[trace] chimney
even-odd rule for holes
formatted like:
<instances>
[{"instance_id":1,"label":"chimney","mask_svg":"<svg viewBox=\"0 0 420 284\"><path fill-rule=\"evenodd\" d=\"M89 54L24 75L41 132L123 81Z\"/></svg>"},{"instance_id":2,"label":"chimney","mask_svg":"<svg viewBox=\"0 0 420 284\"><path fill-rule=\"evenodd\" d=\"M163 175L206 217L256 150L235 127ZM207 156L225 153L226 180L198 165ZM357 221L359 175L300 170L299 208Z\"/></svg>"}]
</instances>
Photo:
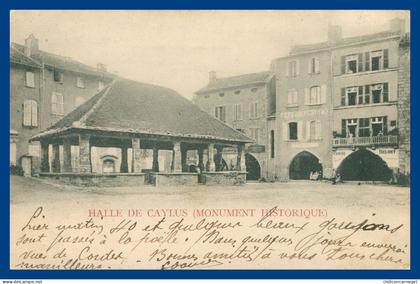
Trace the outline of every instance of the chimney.
<instances>
[{"instance_id":1,"label":"chimney","mask_svg":"<svg viewBox=\"0 0 420 284\"><path fill-rule=\"evenodd\" d=\"M333 45L338 43L342 38L342 33L341 26L337 25L331 25L331 23L328 27L328 42Z\"/></svg>"},{"instance_id":2,"label":"chimney","mask_svg":"<svg viewBox=\"0 0 420 284\"><path fill-rule=\"evenodd\" d=\"M35 54L39 51L39 47L38 40L33 34L30 34L25 40L25 44L24 51L25 55L29 57Z\"/></svg>"},{"instance_id":3,"label":"chimney","mask_svg":"<svg viewBox=\"0 0 420 284\"><path fill-rule=\"evenodd\" d=\"M107 66L105 64L101 63L97 63L97 71L102 72L107 72Z\"/></svg>"},{"instance_id":4,"label":"chimney","mask_svg":"<svg viewBox=\"0 0 420 284\"><path fill-rule=\"evenodd\" d=\"M214 71L210 71L209 74L209 81L210 83L215 81L217 79L216 74L216 72Z\"/></svg>"},{"instance_id":5,"label":"chimney","mask_svg":"<svg viewBox=\"0 0 420 284\"><path fill-rule=\"evenodd\" d=\"M390 21L390 32L393 33L404 35L405 31L405 20L400 18L395 18L391 20Z\"/></svg>"}]
</instances>

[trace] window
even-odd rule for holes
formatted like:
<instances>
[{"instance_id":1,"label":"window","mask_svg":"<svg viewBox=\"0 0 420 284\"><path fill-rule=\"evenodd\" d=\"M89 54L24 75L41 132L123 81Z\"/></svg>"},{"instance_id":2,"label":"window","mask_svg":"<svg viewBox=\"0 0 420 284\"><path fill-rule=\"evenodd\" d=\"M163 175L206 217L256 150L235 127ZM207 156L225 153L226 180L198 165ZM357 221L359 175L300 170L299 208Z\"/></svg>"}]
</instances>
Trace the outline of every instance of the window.
<instances>
[{"instance_id":1,"label":"window","mask_svg":"<svg viewBox=\"0 0 420 284\"><path fill-rule=\"evenodd\" d=\"M359 123L358 136L361 137L369 137L370 135L370 127L369 118L361 118L359 119Z\"/></svg>"},{"instance_id":2,"label":"window","mask_svg":"<svg viewBox=\"0 0 420 284\"><path fill-rule=\"evenodd\" d=\"M219 95L221 97L223 97L225 95L224 92L220 92Z\"/></svg>"},{"instance_id":3,"label":"window","mask_svg":"<svg viewBox=\"0 0 420 284\"><path fill-rule=\"evenodd\" d=\"M51 102L52 105L51 110L52 114L59 115L63 115L64 113L64 108L63 95L60 93L54 92L52 93Z\"/></svg>"},{"instance_id":4,"label":"window","mask_svg":"<svg viewBox=\"0 0 420 284\"><path fill-rule=\"evenodd\" d=\"M253 119L258 117L258 102L251 102L250 105L250 118Z\"/></svg>"},{"instance_id":5,"label":"window","mask_svg":"<svg viewBox=\"0 0 420 284\"><path fill-rule=\"evenodd\" d=\"M255 142L257 145L259 142L259 128L250 128L250 136Z\"/></svg>"},{"instance_id":6,"label":"window","mask_svg":"<svg viewBox=\"0 0 420 284\"><path fill-rule=\"evenodd\" d=\"M226 114L225 107L223 106L219 106L215 107L215 117L224 122L226 121Z\"/></svg>"},{"instance_id":7,"label":"window","mask_svg":"<svg viewBox=\"0 0 420 284\"><path fill-rule=\"evenodd\" d=\"M356 105L356 102L358 94L358 88L356 87L349 87L351 88L346 88L346 96L347 98L346 103L347 101L346 105Z\"/></svg>"},{"instance_id":8,"label":"window","mask_svg":"<svg viewBox=\"0 0 420 284\"><path fill-rule=\"evenodd\" d=\"M319 120L314 120L310 121L307 121L306 124L306 140L312 141L321 139L321 121Z\"/></svg>"},{"instance_id":9,"label":"window","mask_svg":"<svg viewBox=\"0 0 420 284\"><path fill-rule=\"evenodd\" d=\"M36 127L38 126L37 119L37 110L38 112L37 106L37 102L33 100L25 100L23 106L23 125L25 126L29 126Z\"/></svg>"},{"instance_id":10,"label":"window","mask_svg":"<svg viewBox=\"0 0 420 284\"><path fill-rule=\"evenodd\" d=\"M299 65L297 60L292 60L294 61L289 61L287 65L287 76L296 77L299 73Z\"/></svg>"},{"instance_id":11,"label":"window","mask_svg":"<svg viewBox=\"0 0 420 284\"><path fill-rule=\"evenodd\" d=\"M254 87L256 88L252 88L251 91L252 92L257 92L258 88Z\"/></svg>"},{"instance_id":12,"label":"window","mask_svg":"<svg viewBox=\"0 0 420 284\"><path fill-rule=\"evenodd\" d=\"M104 82L102 81L98 81L98 91L101 91L104 87Z\"/></svg>"},{"instance_id":13,"label":"window","mask_svg":"<svg viewBox=\"0 0 420 284\"><path fill-rule=\"evenodd\" d=\"M357 133L358 119L347 119L347 130L346 128L347 137L356 137Z\"/></svg>"},{"instance_id":14,"label":"window","mask_svg":"<svg viewBox=\"0 0 420 284\"><path fill-rule=\"evenodd\" d=\"M291 122L288 124L289 130L289 140L297 140L298 138L298 123L296 122Z\"/></svg>"},{"instance_id":15,"label":"window","mask_svg":"<svg viewBox=\"0 0 420 284\"><path fill-rule=\"evenodd\" d=\"M317 58L311 58L309 62L309 72L307 73L314 74L321 72L319 70L319 59Z\"/></svg>"},{"instance_id":16,"label":"window","mask_svg":"<svg viewBox=\"0 0 420 284\"><path fill-rule=\"evenodd\" d=\"M375 51L370 53L371 63L371 70L374 71L380 70L383 69L383 50L378 50L380 51Z\"/></svg>"},{"instance_id":17,"label":"window","mask_svg":"<svg viewBox=\"0 0 420 284\"><path fill-rule=\"evenodd\" d=\"M41 147L39 142L33 142L28 145L28 154L31 156L36 157L40 157Z\"/></svg>"},{"instance_id":18,"label":"window","mask_svg":"<svg viewBox=\"0 0 420 284\"><path fill-rule=\"evenodd\" d=\"M346 66L345 64L346 70L345 68L346 73L357 73L358 63L358 55L348 55L350 56L346 56L345 60L346 62Z\"/></svg>"},{"instance_id":19,"label":"window","mask_svg":"<svg viewBox=\"0 0 420 284\"><path fill-rule=\"evenodd\" d=\"M75 99L75 107L77 107L85 102L85 99L83 97L79 96L78 95Z\"/></svg>"},{"instance_id":20,"label":"window","mask_svg":"<svg viewBox=\"0 0 420 284\"><path fill-rule=\"evenodd\" d=\"M240 94L241 91L240 90L236 90L234 93L235 94Z\"/></svg>"},{"instance_id":21,"label":"window","mask_svg":"<svg viewBox=\"0 0 420 284\"><path fill-rule=\"evenodd\" d=\"M380 136L386 134L384 133L385 123L385 117L373 117L372 119L371 117L372 129L372 136Z\"/></svg>"},{"instance_id":22,"label":"window","mask_svg":"<svg viewBox=\"0 0 420 284\"><path fill-rule=\"evenodd\" d=\"M58 70L54 70L53 73L53 79L54 81L59 83L63 83L64 77L63 73L59 72Z\"/></svg>"},{"instance_id":23,"label":"window","mask_svg":"<svg viewBox=\"0 0 420 284\"><path fill-rule=\"evenodd\" d=\"M270 133L270 154L271 158L274 158L275 156L275 141L274 130L271 130Z\"/></svg>"},{"instance_id":24,"label":"window","mask_svg":"<svg viewBox=\"0 0 420 284\"><path fill-rule=\"evenodd\" d=\"M25 82L27 87L29 87L34 88L35 86L35 82L34 73L32 72L26 72L26 78Z\"/></svg>"},{"instance_id":25,"label":"window","mask_svg":"<svg viewBox=\"0 0 420 284\"><path fill-rule=\"evenodd\" d=\"M311 87L310 90L309 104L311 105L316 104L321 104L321 88L318 86L313 86L315 87Z\"/></svg>"},{"instance_id":26,"label":"window","mask_svg":"<svg viewBox=\"0 0 420 284\"><path fill-rule=\"evenodd\" d=\"M235 104L234 107L234 120L237 121L242 120L242 105L240 104Z\"/></svg>"},{"instance_id":27,"label":"window","mask_svg":"<svg viewBox=\"0 0 420 284\"><path fill-rule=\"evenodd\" d=\"M309 125L309 130L307 130L309 135L309 137L308 137L310 141L312 141L316 139L316 121L309 121L308 127Z\"/></svg>"},{"instance_id":28,"label":"window","mask_svg":"<svg viewBox=\"0 0 420 284\"><path fill-rule=\"evenodd\" d=\"M84 82L84 81L81 77L77 77L76 82L76 86L79 88L83 88L85 87Z\"/></svg>"},{"instance_id":29,"label":"window","mask_svg":"<svg viewBox=\"0 0 420 284\"><path fill-rule=\"evenodd\" d=\"M297 106L298 104L298 94L297 90L293 89L288 91L288 106Z\"/></svg>"}]
</instances>

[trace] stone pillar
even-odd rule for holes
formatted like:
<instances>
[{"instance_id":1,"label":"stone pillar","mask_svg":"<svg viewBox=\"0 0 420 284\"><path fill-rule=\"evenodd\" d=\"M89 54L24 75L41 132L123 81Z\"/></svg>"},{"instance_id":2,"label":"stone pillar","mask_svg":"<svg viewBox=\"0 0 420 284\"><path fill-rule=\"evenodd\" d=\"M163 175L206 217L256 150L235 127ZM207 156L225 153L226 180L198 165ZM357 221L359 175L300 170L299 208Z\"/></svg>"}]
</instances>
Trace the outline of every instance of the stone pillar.
<instances>
[{"instance_id":1,"label":"stone pillar","mask_svg":"<svg viewBox=\"0 0 420 284\"><path fill-rule=\"evenodd\" d=\"M52 172L55 173L59 173L60 171L60 157L59 144L55 143L54 142L52 149Z\"/></svg>"},{"instance_id":2,"label":"stone pillar","mask_svg":"<svg viewBox=\"0 0 420 284\"><path fill-rule=\"evenodd\" d=\"M121 148L121 158L120 173L128 173L128 147L125 145L124 144Z\"/></svg>"},{"instance_id":3,"label":"stone pillar","mask_svg":"<svg viewBox=\"0 0 420 284\"><path fill-rule=\"evenodd\" d=\"M66 172L72 172L72 168L71 153L71 144L69 140L70 139L64 139L63 144L63 171Z\"/></svg>"},{"instance_id":4,"label":"stone pillar","mask_svg":"<svg viewBox=\"0 0 420 284\"><path fill-rule=\"evenodd\" d=\"M188 172L187 157L187 150L182 148L181 146L181 158L182 172Z\"/></svg>"},{"instance_id":5,"label":"stone pillar","mask_svg":"<svg viewBox=\"0 0 420 284\"><path fill-rule=\"evenodd\" d=\"M204 170L204 168L203 155L204 149L200 148L198 150L198 166L200 170L201 174Z\"/></svg>"},{"instance_id":6,"label":"stone pillar","mask_svg":"<svg viewBox=\"0 0 420 284\"><path fill-rule=\"evenodd\" d=\"M177 172L182 172L182 160L181 147L180 142L175 142L173 146L173 152L172 167L172 171Z\"/></svg>"},{"instance_id":7,"label":"stone pillar","mask_svg":"<svg viewBox=\"0 0 420 284\"><path fill-rule=\"evenodd\" d=\"M49 144L46 142L41 142L41 172L50 172L49 161Z\"/></svg>"},{"instance_id":8,"label":"stone pillar","mask_svg":"<svg viewBox=\"0 0 420 284\"><path fill-rule=\"evenodd\" d=\"M223 159L222 154L223 148L222 146L218 146L214 148L216 149L215 167L216 171L221 171L223 166Z\"/></svg>"},{"instance_id":9,"label":"stone pillar","mask_svg":"<svg viewBox=\"0 0 420 284\"><path fill-rule=\"evenodd\" d=\"M132 172L135 173L141 173L142 169L142 162L140 144L140 139L138 138L133 138L132 141Z\"/></svg>"},{"instance_id":10,"label":"stone pillar","mask_svg":"<svg viewBox=\"0 0 420 284\"><path fill-rule=\"evenodd\" d=\"M237 148L237 160L236 169L239 171L246 171L245 155L244 146L244 145L238 145Z\"/></svg>"},{"instance_id":11,"label":"stone pillar","mask_svg":"<svg viewBox=\"0 0 420 284\"><path fill-rule=\"evenodd\" d=\"M159 167L158 154L159 150L156 144L155 146L154 144L153 149L153 158L152 171L155 172L159 172Z\"/></svg>"},{"instance_id":12,"label":"stone pillar","mask_svg":"<svg viewBox=\"0 0 420 284\"><path fill-rule=\"evenodd\" d=\"M79 137L79 172L82 173L92 173L91 156L90 149L91 151L90 142L90 135L86 134L80 134Z\"/></svg>"},{"instance_id":13,"label":"stone pillar","mask_svg":"<svg viewBox=\"0 0 420 284\"><path fill-rule=\"evenodd\" d=\"M215 170L214 155L214 144L209 144L208 147L208 160L207 171L212 172L216 171Z\"/></svg>"}]
</instances>

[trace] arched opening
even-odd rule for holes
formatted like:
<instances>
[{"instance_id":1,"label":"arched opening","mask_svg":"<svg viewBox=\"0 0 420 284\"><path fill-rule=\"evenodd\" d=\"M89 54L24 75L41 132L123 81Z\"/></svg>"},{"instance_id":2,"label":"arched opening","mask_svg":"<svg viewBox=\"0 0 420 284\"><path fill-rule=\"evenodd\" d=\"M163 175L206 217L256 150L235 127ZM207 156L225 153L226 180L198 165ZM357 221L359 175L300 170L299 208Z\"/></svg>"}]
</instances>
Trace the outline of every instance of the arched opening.
<instances>
[{"instance_id":1,"label":"arched opening","mask_svg":"<svg viewBox=\"0 0 420 284\"><path fill-rule=\"evenodd\" d=\"M255 157L250 154L245 154L245 160L247 172L246 179L249 180L259 180L261 176L261 168L259 163Z\"/></svg>"},{"instance_id":2,"label":"arched opening","mask_svg":"<svg viewBox=\"0 0 420 284\"><path fill-rule=\"evenodd\" d=\"M112 159L104 159L102 165L102 171L104 174L109 173L114 173L115 171L115 161Z\"/></svg>"},{"instance_id":3,"label":"arched opening","mask_svg":"<svg viewBox=\"0 0 420 284\"><path fill-rule=\"evenodd\" d=\"M318 172L322 178L322 166L319 161L317 157L311 153L306 151L303 151L296 155L293 159L290 165L289 170L289 175L290 179L295 180L309 180L312 172Z\"/></svg>"},{"instance_id":4,"label":"arched opening","mask_svg":"<svg viewBox=\"0 0 420 284\"><path fill-rule=\"evenodd\" d=\"M389 181L392 174L392 170L388 167L386 163L382 158L368 150L364 149L361 149L354 152L344 159L336 171L341 175L341 180L354 181Z\"/></svg>"}]
</instances>

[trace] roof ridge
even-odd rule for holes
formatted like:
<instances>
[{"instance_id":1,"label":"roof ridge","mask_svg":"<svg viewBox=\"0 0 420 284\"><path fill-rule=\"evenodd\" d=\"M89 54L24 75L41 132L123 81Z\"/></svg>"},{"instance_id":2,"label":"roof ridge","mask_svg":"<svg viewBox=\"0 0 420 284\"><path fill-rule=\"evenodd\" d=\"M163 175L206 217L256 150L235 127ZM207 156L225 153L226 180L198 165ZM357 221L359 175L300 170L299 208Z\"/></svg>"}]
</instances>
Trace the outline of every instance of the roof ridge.
<instances>
[{"instance_id":1,"label":"roof ridge","mask_svg":"<svg viewBox=\"0 0 420 284\"><path fill-rule=\"evenodd\" d=\"M110 89L112 88L116 81L117 80L113 80L106 88L107 88L102 95L94 104L78 121L74 121L72 124L72 126L77 127L82 127L87 125L85 123L88 118L101 104L104 99L109 93Z\"/></svg>"}]
</instances>

